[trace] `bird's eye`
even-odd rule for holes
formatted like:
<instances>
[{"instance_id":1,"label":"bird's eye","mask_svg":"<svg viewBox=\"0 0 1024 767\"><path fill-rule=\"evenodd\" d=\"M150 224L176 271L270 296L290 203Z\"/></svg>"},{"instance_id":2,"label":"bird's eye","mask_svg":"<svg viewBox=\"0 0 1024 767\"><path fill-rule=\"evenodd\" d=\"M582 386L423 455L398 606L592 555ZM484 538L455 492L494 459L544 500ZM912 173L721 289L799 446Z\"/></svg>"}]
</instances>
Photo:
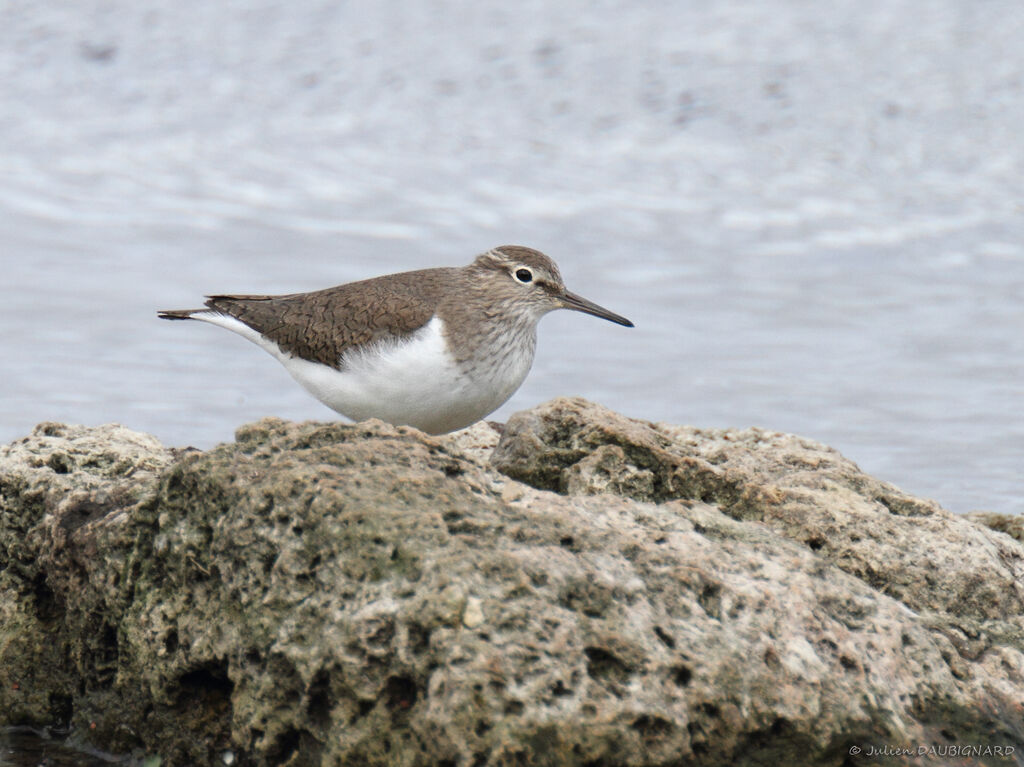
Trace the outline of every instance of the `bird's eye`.
<instances>
[{"instance_id":1,"label":"bird's eye","mask_svg":"<svg viewBox=\"0 0 1024 767\"><path fill-rule=\"evenodd\" d=\"M533 274L528 268L519 268L513 273L516 280L522 283L530 283L533 279Z\"/></svg>"}]
</instances>

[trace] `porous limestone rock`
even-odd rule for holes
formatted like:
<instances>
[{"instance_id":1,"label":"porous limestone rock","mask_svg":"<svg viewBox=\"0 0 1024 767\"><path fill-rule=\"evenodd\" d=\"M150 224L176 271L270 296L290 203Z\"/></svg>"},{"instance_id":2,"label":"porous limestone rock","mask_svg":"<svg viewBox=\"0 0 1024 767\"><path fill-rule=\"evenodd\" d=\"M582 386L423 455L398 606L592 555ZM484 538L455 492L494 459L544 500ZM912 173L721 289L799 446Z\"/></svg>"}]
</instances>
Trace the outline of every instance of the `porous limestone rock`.
<instances>
[{"instance_id":1,"label":"porous limestone rock","mask_svg":"<svg viewBox=\"0 0 1024 767\"><path fill-rule=\"evenodd\" d=\"M229 751L235 764L444 766L857 764L854 748L969 746L975 750L947 764L1016 764L1024 746L1024 626L1020 586L1024 548L1019 541L868 477L834 451L808 440L759 430L712 431L637 422L581 400L558 400L512 418L501 434L487 423L441 438L383 424L292 424L269 418L239 429L234 443L205 452L168 450L151 438L116 427L86 428L47 424L0 452L0 724L72 725L72 737L112 751L159 755L163 765L219 765ZM942 758L918 754L864 759L865 764L937 764Z\"/></svg>"},{"instance_id":2,"label":"porous limestone rock","mask_svg":"<svg viewBox=\"0 0 1024 767\"><path fill-rule=\"evenodd\" d=\"M581 399L560 399L510 418L492 458L492 466L507 475L537 487L571 495L611 493L658 504L677 499L707 502L736 520L761 522L782 536L800 542L836 566L916 610L938 610L970 620L998 620L1024 613L1024 552L1018 544L965 517L953 515L934 502L909 496L895 487L867 475L836 451L806 438L758 429L702 429L636 421Z\"/></svg>"}]
</instances>

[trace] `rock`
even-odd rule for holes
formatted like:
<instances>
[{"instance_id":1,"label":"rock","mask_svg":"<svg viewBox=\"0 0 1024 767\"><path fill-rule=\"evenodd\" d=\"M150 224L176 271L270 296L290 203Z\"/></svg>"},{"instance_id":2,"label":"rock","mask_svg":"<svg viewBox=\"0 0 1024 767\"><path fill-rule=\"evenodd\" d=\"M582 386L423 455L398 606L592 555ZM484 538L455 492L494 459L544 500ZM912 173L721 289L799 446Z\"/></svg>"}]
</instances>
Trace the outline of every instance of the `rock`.
<instances>
[{"instance_id":1,"label":"rock","mask_svg":"<svg viewBox=\"0 0 1024 767\"><path fill-rule=\"evenodd\" d=\"M980 511L966 514L965 517L994 530L1005 533L1020 542L1024 542L1024 518L1013 516Z\"/></svg>"},{"instance_id":2,"label":"rock","mask_svg":"<svg viewBox=\"0 0 1024 767\"><path fill-rule=\"evenodd\" d=\"M174 454L152 437L114 425L90 428L43 422L30 436L0 448L0 695L0 724L32 723L62 727L70 723L76 693L87 680L112 678L116 671L116 629L118 617L125 604L117 584L134 553L129 537L136 524L133 513L141 499L150 497L160 471L170 464ZM108 593L115 604L96 613L80 614L78 602L80 594L92 601L99 590ZM72 638L64 619L71 613L80 619ZM110 544L97 548L97 532Z\"/></svg>"},{"instance_id":3,"label":"rock","mask_svg":"<svg viewBox=\"0 0 1024 767\"><path fill-rule=\"evenodd\" d=\"M753 429L714 430L638 422L583 400L560 399L511 418L492 457L493 467L509 476L541 488L576 496L610 492L640 500L661 503L677 499L711 503L736 520L762 522L780 535L799 542L848 573L898 599L914 610L939 610L971 620L996 620L1024 614L1024 562L1020 546L967 518L951 514L933 502L909 496L893 486L864 474L856 465L828 447L798 436Z\"/></svg>"},{"instance_id":4,"label":"rock","mask_svg":"<svg viewBox=\"0 0 1024 767\"><path fill-rule=\"evenodd\" d=\"M269 418L239 429L235 443L206 452L167 450L151 438L116 427L85 428L47 424L0 453L0 724L73 725L75 737L107 750L160 756L163 765L249 764L270 765L588 765L855 764L851 749L968 746L958 765L1015 764L1024 747L1024 626L1020 588L1024 547L1015 539L866 476L836 452L805 439L758 430L698 430L634 421L582 400L558 400L512 418L501 433L486 423L444 438L382 424L292 424ZM870 764L943 764L918 752L865 759Z\"/></svg>"}]
</instances>

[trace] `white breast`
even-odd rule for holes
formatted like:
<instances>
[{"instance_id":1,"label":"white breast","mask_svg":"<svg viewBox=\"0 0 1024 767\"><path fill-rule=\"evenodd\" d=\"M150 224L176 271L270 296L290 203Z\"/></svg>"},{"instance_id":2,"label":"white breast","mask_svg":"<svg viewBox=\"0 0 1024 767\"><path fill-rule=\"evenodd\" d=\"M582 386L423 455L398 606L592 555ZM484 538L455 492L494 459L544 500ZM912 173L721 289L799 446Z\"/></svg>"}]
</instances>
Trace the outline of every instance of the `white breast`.
<instances>
[{"instance_id":1,"label":"white breast","mask_svg":"<svg viewBox=\"0 0 1024 767\"><path fill-rule=\"evenodd\" d=\"M214 312L205 312L194 317L229 329L256 343L278 359L295 379L314 396L330 408L356 421L374 417L391 423L411 425L429 433L444 433L469 426L499 407L518 389L529 370L533 359L534 344L504 344L499 354L486 364L458 365L449 351L444 334L444 322L436 316L409 338L402 341L384 341L344 354L340 370L293 356L240 321Z\"/></svg>"}]
</instances>

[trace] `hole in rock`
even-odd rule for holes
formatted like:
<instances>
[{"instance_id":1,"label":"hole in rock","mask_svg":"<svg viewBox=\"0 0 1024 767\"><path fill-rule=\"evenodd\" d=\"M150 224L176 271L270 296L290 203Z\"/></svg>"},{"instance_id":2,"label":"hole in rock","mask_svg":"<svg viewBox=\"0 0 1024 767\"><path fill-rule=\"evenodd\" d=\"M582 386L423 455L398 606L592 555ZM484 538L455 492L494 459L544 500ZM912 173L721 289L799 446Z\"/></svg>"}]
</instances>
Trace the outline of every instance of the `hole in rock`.
<instances>
[{"instance_id":1,"label":"hole in rock","mask_svg":"<svg viewBox=\"0 0 1024 767\"><path fill-rule=\"evenodd\" d=\"M595 679L610 679L616 681L625 681L631 673L630 667L613 653L603 648L592 646L584 649L587 660L587 674Z\"/></svg>"},{"instance_id":2,"label":"hole in rock","mask_svg":"<svg viewBox=\"0 0 1024 767\"><path fill-rule=\"evenodd\" d=\"M674 649L676 645L674 639L659 626L654 626L654 632L661 642L670 649Z\"/></svg>"},{"instance_id":3,"label":"hole in rock","mask_svg":"<svg viewBox=\"0 0 1024 767\"><path fill-rule=\"evenodd\" d=\"M690 682L692 678L692 672L690 668L684 665L679 665L671 668L673 681L680 687L686 687Z\"/></svg>"},{"instance_id":4,"label":"hole in rock","mask_svg":"<svg viewBox=\"0 0 1024 767\"><path fill-rule=\"evenodd\" d=\"M384 692L388 708L394 710L407 710L415 704L418 696L418 688L414 680L406 676L391 676L387 681Z\"/></svg>"},{"instance_id":5,"label":"hole in rock","mask_svg":"<svg viewBox=\"0 0 1024 767\"><path fill-rule=\"evenodd\" d=\"M662 717L649 715L645 714L640 716L632 723L631 727L640 733L643 738L648 739L662 737L668 734L673 728L672 722Z\"/></svg>"}]
</instances>

